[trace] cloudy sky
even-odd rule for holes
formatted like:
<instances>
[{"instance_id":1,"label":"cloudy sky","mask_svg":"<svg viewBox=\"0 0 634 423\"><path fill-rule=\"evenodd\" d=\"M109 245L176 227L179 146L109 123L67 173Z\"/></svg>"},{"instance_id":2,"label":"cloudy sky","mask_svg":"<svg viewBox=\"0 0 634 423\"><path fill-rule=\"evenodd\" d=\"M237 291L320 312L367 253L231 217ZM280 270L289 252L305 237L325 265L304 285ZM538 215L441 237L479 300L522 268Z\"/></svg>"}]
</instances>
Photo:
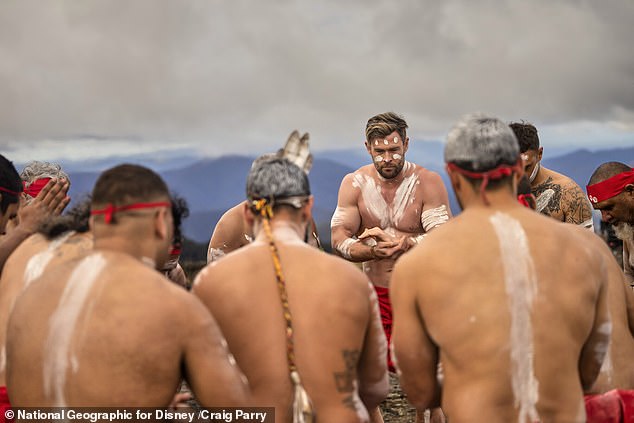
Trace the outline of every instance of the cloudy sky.
<instances>
[{"instance_id":1,"label":"cloudy sky","mask_svg":"<svg viewBox=\"0 0 634 423\"><path fill-rule=\"evenodd\" d=\"M124 1L96 0L53 1L4 0L0 5L0 151L14 160L43 159L72 159L133 154L171 155L186 152L212 156L228 153L257 153L279 148L293 128L310 132L313 150L362 146L365 122L371 115L390 110L402 113L410 125L410 137L415 140L442 139L453 122L466 112L486 111L508 120L528 119L539 127L543 145L591 147L634 145L634 4L631 0L437 1L415 0L294 1L290 0L146 0Z\"/></svg>"}]
</instances>

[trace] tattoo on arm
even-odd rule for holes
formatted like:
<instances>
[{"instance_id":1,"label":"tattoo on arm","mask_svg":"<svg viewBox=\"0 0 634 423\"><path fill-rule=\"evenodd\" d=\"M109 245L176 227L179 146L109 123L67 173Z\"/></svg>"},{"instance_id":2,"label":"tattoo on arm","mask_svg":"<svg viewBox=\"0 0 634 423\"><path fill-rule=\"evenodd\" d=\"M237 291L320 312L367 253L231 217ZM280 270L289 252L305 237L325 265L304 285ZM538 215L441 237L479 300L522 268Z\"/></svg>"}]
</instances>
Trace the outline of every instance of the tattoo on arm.
<instances>
[{"instance_id":1,"label":"tattoo on arm","mask_svg":"<svg viewBox=\"0 0 634 423\"><path fill-rule=\"evenodd\" d=\"M356 408L354 399L355 381L357 374L356 370L360 355L360 350L343 350L342 353L345 365L345 370L340 372L335 372L334 375L337 391L341 393L350 393L342 401L344 405L356 411Z\"/></svg>"},{"instance_id":2,"label":"tattoo on arm","mask_svg":"<svg viewBox=\"0 0 634 423\"><path fill-rule=\"evenodd\" d=\"M592 212L590 208L590 205L586 197L579 187L575 186L572 186L564 192L562 204L565 218L565 222L577 224L583 223L592 218Z\"/></svg>"}]
</instances>

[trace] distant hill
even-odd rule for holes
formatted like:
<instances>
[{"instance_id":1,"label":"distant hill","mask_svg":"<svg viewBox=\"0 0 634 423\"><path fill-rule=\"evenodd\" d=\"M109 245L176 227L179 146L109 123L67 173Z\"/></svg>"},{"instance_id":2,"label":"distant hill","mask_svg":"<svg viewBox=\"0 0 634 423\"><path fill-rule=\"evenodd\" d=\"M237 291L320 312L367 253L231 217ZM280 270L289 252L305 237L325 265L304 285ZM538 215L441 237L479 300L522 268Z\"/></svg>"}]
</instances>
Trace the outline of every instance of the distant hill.
<instances>
[{"instance_id":1,"label":"distant hill","mask_svg":"<svg viewBox=\"0 0 634 423\"><path fill-rule=\"evenodd\" d=\"M148 164L162 175L172 190L187 199L192 213L184 224L186 236L198 242L207 243L216 224L223 212L244 199L245 193L246 176L255 157L239 156L234 155L211 159L205 159L192 162L174 157L175 163L188 163L178 169L165 162L160 169ZM329 241L329 228L330 218L336 206L338 190L344 175L370 162L369 157L362 144L356 149L322 151L315 153L315 161L309 177L312 190L316 200L314 213L321 237L325 243ZM545 156L543 162L544 166L567 175L574 179L580 186L584 187L592 172L599 164L608 161L621 161L634 167L634 147L593 151L579 150L556 156ZM440 174L448 190L452 210L455 214L460 211L444 170L444 162L442 156L442 143L429 141L410 142L407 159L415 163L420 164ZM76 172L70 171L72 181L71 196L75 201L90 192L98 176L98 172Z\"/></svg>"}]
</instances>

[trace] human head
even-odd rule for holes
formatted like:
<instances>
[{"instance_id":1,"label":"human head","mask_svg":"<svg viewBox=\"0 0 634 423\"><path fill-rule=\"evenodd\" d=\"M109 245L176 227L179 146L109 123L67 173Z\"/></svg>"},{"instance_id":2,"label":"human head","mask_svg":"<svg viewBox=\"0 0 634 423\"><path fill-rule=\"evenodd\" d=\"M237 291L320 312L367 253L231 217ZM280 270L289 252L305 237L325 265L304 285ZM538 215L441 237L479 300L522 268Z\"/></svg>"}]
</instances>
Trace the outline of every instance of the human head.
<instances>
[{"instance_id":1,"label":"human head","mask_svg":"<svg viewBox=\"0 0 634 423\"><path fill-rule=\"evenodd\" d=\"M634 225L634 172L631 167L623 163L617 162L608 162L600 165L593 173L586 188L589 199L595 210L601 210L602 220L615 226L615 228L620 224Z\"/></svg>"},{"instance_id":2,"label":"human head","mask_svg":"<svg viewBox=\"0 0 634 423\"><path fill-rule=\"evenodd\" d=\"M23 189L19 175L12 162L11 162L2 155L0 155L0 234L4 234L6 229L7 222L16 216L18 211L20 195Z\"/></svg>"},{"instance_id":3,"label":"human head","mask_svg":"<svg viewBox=\"0 0 634 423\"><path fill-rule=\"evenodd\" d=\"M524 162L524 172L528 177L530 182L533 182L539 171L541 158L542 160L543 149L540 145L537 129L534 125L523 121L521 122L513 122L509 125L513 131L518 141L523 162Z\"/></svg>"},{"instance_id":4,"label":"human head","mask_svg":"<svg viewBox=\"0 0 634 423\"><path fill-rule=\"evenodd\" d=\"M471 186L473 190L479 189L483 200L487 204L485 190L495 190L503 186L509 187L509 194L514 193L512 182L514 174L520 176L521 171L519 155L519 147L513 131L503 122L498 118L478 113L465 116L448 132L444 156L450 178L459 202L462 204L458 187L458 182L462 176Z\"/></svg>"},{"instance_id":5,"label":"human head","mask_svg":"<svg viewBox=\"0 0 634 423\"><path fill-rule=\"evenodd\" d=\"M532 193L530 183L528 177L524 174L518 182L517 191L518 201L523 205L534 210L536 209L536 198Z\"/></svg>"},{"instance_id":6,"label":"human head","mask_svg":"<svg viewBox=\"0 0 634 423\"><path fill-rule=\"evenodd\" d=\"M255 216L264 216L268 218L282 208L288 210L301 210L308 204L313 204L307 175L297 166L286 159L280 158L275 158L262 162L251 170L247 178L246 194L248 207Z\"/></svg>"},{"instance_id":7,"label":"human head","mask_svg":"<svg viewBox=\"0 0 634 423\"><path fill-rule=\"evenodd\" d=\"M130 164L122 164L107 170L101 174L96 182L92 192L91 215L91 224L96 244L101 237L122 238L128 242L141 244L145 247L151 247L153 257L147 257L156 263L157 268L161 268L167 258L169 246L173 238L173 224L171 210L171 203L168 188L160 176L151 170L142 166Z\"/></svg>"},{"instance_id":8,"label":"human head","mask_svg":"<svg viewBox=\"0 0 634 423\"><path fill-rule=\"evenodd\" d=\"M28 202L35 198L50 179L54 178L59 179L63 179L71 183L68 174L62 170L60 165L52 163L39 161L30 161L25 167L20 174L24 188L24 196L27 201Z\"/></svg>"},{"instance_id":9,"label":"human head","mask_svg":"<svg viewBox=\"0 0 634 423\"><path fill-rule=\"evenodd\" d=\"M386 112L370 118L367 123L365 132L366 138L365 145L368 152L371 156L375 167L380 176L386 179L391 179L397 176L403 168L405 163L405 156L408 146L407 130L408 126L405 120L400 116L392 112Z\"/></svg>"},{"instance_id":10,"label":"human head","mask_svg":"<svg viewBox=\"0 0 634 423\"><path fill-rule=\"evenodd\" d=\"M91 201L89 197L74 206L63 215L53 217L42 225L38 231L49 239L53 239L62 234L71 230L80 233L86 233L89 229L89 225Z\"/></svg>"},{"instance_id":11,"label":"human head","mask_svg":"<svg viewBox=\"0 0 634 423\"><path fill-rule=\"evenodd\" d=\"M176 194L172 194L171 197L174 232L173 239L169 249L169 257L163 268L164 271L168 271L174 269L178 263L182 249L184 238L182 231L182 226L183 220L189 216L189 210L187 202L184 198Z\"/></svg>"}]
</instances>

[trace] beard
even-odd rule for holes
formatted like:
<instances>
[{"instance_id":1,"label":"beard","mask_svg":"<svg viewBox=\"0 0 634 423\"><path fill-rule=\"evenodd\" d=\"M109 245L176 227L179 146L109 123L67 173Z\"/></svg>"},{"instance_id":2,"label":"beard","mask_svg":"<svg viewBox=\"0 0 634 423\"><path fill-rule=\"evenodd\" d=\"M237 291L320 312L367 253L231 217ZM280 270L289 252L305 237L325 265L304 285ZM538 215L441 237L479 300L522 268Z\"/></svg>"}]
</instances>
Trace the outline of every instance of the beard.
<instances>
[{"instance_id":1,"label":"beard","mask_svg":"<svg viewBox=\"0 0 634 423\"><path fill-rule=\"evenodd\" d=\"M387 173L385 167L379 163L375 163L375 167L380 176L385 179L392 179L400 174L404 166L404 160L394 164Z\"/></svg>"},{"instance_id":2,"label":"beard","mask_svg":"<svg viewBox=\"0 0 634 423\"><path fill-rule=\"evenodd\" d=\"M624 241L629 240L634 240L634 226L627 223L621 222L613 226L614 231L617 238Z\"/></svg>"}]
</instances>

